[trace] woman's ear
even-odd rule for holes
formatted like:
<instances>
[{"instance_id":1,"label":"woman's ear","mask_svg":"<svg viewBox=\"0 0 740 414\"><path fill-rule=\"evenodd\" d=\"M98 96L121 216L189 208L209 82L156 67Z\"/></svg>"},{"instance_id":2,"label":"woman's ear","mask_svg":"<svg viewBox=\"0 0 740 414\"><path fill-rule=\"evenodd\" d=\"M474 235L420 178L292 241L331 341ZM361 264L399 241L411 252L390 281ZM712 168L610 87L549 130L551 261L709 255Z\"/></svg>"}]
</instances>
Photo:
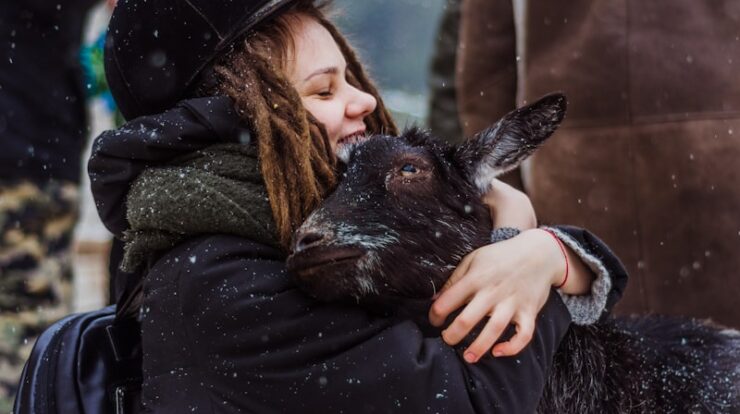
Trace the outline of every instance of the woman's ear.
<instances>
[{"instance_id":1,"label":"woman's ear","mask_svg":"<svg viewBox=\"0 0 740 414\"><path fill-rule=\"evenodd\" d=\"M481 132L456 148L454 158L463 169L468 181L476 185L481 193L485 193L493 179L502 174L517 167L529 156L548 138L553 134L564 118L567 104L565 96L560 93L555 93L546 96L535 102L511 112L505 116L494 125Z\"/></svg>"}]
</instances>

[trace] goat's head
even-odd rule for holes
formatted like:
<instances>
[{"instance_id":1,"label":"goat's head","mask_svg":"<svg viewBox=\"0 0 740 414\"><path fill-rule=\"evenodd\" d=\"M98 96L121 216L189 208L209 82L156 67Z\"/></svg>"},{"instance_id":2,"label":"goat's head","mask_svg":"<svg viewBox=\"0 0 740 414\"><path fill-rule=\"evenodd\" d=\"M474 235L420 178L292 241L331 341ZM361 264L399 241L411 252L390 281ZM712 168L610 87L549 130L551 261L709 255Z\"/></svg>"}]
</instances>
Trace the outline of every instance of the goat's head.
<instances>
[{"instance_id":1,"label":"goat's head","mask_svg":"<svg viewBox=\"0 0 740 414\"><path fill-rule=\"evenodd\" d=\"M308 218L295 234L288 269L305 290L319 299L328 300L401 297L406 298L429 298L441 287L464 255L489 242L491 229L490 212L480 199L496 176L516 167L553 133L564 117L566 103L563 95L553 94L507 115L497 123L461 145L454 147L443 144L422 131L411 129L399 137L377 136L344 150L340 156L347 165L338 188Z\"/></svg>"}]
</instances>

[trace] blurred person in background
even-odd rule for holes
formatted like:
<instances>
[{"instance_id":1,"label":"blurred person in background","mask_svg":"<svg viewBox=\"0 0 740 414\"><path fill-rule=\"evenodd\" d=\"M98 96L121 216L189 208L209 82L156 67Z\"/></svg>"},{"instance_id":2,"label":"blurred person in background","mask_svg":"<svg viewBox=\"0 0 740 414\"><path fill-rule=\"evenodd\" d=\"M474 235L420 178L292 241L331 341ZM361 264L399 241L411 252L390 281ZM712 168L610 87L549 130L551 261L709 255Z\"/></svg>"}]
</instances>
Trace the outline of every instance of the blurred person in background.
<instances>
[{"instance_id":1,"label":"blurred person in background","mask_svg":"<svg viewBox=\"0 0 740 414\"><path fill-rule=\"evenodd\" d=\"M457 53L459 38L460 0L447 0L444 5L438 28L431 60L428 84L430 95L428 113L426 123L435 136L445 139L452 143L458 143L464 138L459 118L457 103L457 91L455 87L455 76Z\"/></svg>"},{"instance_id":2,"label":"blurred person in background","mask_svg":"<svg viewBox=\"0 0 740 414\"><path fill-rule=\"evenodd\" d=\"M562 90L569 99L568 115L556 138L543 147L522 170L509 175L508 181L527 191L542 221L575 223L601 234L627 266L633 280L618 308L623 313L644 312L709 317L723 324L740 327L739 284L740 252L740 7L740 1L699 1L695 0L530 2L525 0L463 0L457 61L457 95L463 130L468 137L515 107L551 91Z\"/></svg>"},{"instance_id":3,"label":"blurred person in background","mask_svg":"<svg viewBox=\"0 0 740 414\"><path fill-rule=\"evenodd\" d=\"M25 0L0 2L0 109L0 137L2 144L0 155L0 412L10 412L19 375L37 335L49 324L69 312L72 292L71 242L78 213L82 153L88 129L85 101L86 92L79 56L87 12L100 0Z\"/></svg>"}]
</instances>

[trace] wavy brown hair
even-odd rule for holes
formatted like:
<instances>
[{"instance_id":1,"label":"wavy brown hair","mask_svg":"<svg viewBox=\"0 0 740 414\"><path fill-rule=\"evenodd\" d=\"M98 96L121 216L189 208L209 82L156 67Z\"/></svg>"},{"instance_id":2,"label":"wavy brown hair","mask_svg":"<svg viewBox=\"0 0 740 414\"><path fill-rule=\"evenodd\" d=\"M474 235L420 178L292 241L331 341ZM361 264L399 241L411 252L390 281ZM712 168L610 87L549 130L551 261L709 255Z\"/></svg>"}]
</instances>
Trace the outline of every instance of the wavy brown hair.
<instances>
[{"instance_id":1,"label":"wavy brown hair","mask_svg":"<svg viewBox=\"0 0 740 414\"><path fill-rule=\"evenodd\" d=\"M316 20L331 33L347 62L347 80L351 85L374 96L378 102L376 110L365 118L368 133L398 134L397 129L376 88L363 68L355 52L324 12L328 6L328 1L317 5L314 1L300 0L234 45L234 49L216 61L210 76L208 92L228 95L234 100L236 108L259 148L260 165L281 244L287 248L293 232L316 206L336 185L336 158L332 151L325 128L304 107L297 91L290 82L286 73L286 63L294 44L294 30L300 18L308 17Z\"/></svg>"}]
</instances>

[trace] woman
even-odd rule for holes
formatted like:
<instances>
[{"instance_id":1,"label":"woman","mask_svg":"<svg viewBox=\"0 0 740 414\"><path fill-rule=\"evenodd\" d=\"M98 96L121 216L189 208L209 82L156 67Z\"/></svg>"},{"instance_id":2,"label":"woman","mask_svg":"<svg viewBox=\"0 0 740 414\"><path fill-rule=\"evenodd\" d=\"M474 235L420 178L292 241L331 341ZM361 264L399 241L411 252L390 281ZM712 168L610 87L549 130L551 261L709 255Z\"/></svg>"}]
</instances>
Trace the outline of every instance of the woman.
<instances>
[{"instance_id":1,"label":"woman","mask_svg":"<svg viewBox=\"0 0 740 414\"><path fill-rule=\"evenodd\" d=\"M594 322L618 298L626 278L617 259L597 240L582 230L561 228L555 231L568 246L565 262L558 242L548 233L533 228L508 241L480 249L465 259L430 311L430 321L439 326L452 311L468 303L440 338L425 338L411 321L373 315L356 307L316 303L295 289L282 264L292 232L336 183L334 150L368 133L398 132L349 45L309 1L190 2L161 2L121 2L111 21L106 58L112 92L129 124L97 139L89 168L99 213L110 229L128 240L123 266L143 279L141 314L144 361L143 403L152 412L210 411L215 412L385 412L389 411L486 412L532 412L538 401L554 352L572 317L550 286L558 286L580 322ZM497 183L486 198L497 205L496 225L533 227L533 213L518 215L524 200ZM517 326L517 335L493 348L495 356L517 354L516 358L482 358L510 320ZM474 324L489 314L493 315L472 344L466 337ZM586 292L590 287L593 295L577 298L566 295ZM464 349L464 357L444 341ZM533 247L543 253L530 258Z\"/></svg>"}]
</instances>

